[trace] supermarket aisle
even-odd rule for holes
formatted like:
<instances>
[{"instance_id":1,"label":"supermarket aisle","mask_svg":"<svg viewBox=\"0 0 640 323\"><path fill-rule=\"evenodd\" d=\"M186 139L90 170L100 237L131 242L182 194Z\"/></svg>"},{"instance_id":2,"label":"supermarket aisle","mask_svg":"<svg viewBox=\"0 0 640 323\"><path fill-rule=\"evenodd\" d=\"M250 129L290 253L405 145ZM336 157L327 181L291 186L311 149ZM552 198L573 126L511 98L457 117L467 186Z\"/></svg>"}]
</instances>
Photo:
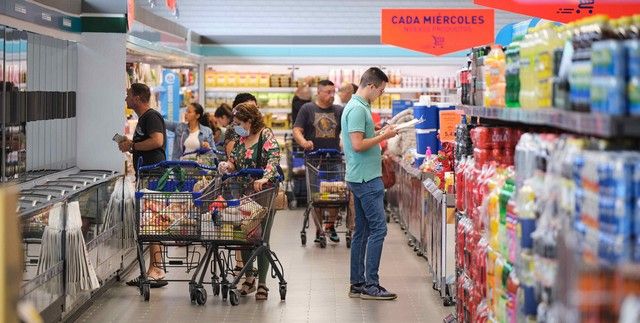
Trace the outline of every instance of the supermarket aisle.
<instances>
[{"instance_id":1,"label":"supermarket aisle","mask_svg":"<svg viewBox=\"0 0 640 323\"><path fill-rule=\"evenodd\" d=\"M219 298L213 296L209 287L209 300L205 306L192 305L189 301L187 283L171 283L166 288L152 290L150 303L145 303L135 288L128 287L123 284L108 290L77 322L186 322L201 321L234 322L440 322L445 315L453 312L453 307L445 308L436 292L431 289L431 280L427 273L425 261L417 257L407 245L404 235L397 224L390 224L381 267L381 284L399 294L397 301L367 301L349 298L347 294L349 274L349 252L343 242L338 245L330 244L325 250L311 245L302 248L299 239L299 227L301 223L301 211L285 211L278 213L272 236L272 245L283 263L288 284L287 302L280 302L277 290L277 282L269 278L270 298L267 302L257 303L253 297L241 298L239 306L233 307ZM179 274L177 269L172 274Z\"/></svg>"}]
</instances>

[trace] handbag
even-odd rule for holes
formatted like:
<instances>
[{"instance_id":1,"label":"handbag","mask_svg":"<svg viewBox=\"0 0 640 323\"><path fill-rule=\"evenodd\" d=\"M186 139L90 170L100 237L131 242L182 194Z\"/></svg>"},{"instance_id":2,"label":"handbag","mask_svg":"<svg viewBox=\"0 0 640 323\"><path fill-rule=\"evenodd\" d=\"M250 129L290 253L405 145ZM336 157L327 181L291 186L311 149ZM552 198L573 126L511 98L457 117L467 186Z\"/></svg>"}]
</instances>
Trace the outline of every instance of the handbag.
<instances>
[{"instance_id":1,"label":"handbag","mask_svg":"<svg viewBox=\"0 0 640 323\"><path fill-rule=\"evenodd\" d=\"M258 152L256 160L256 166L259 168L263 168L261 167L262 163L262 148L264 145L264 141L261 133L259 137L258 144ZM277 165L276 169L281 179L284 180L284 172L281 166Z\"/></svg>"},{"instance_id":2,"label":"handbag","mask_svg":"<svg viewBox=\"0 0 640 323\"><path fill-rule=\"evenodd\" d=\"M382 161L382 178L384 186L385 189L389 189L395 185L396 179L394 167L393 162L389 157L383 156Z\"/></svg>"},{"instance_id":3,"label":"handbag","mask_svg":"<svg viewBox=\"0 0 640 323\"><path fill-rule=\"evenodd\" d=\"M282 210L287 209L288 205L288 199L287 195L285 191L279 183L278 185L278 191L274 202L274 206L275 210ZM261 168L262 162L262 148L264 144L263 138L261 133L258 142L258 152L256 160L256 166ZM284 173L280 165L277 165L277 171L281 178L284 179Z\"/></svg>"}]
</instances>

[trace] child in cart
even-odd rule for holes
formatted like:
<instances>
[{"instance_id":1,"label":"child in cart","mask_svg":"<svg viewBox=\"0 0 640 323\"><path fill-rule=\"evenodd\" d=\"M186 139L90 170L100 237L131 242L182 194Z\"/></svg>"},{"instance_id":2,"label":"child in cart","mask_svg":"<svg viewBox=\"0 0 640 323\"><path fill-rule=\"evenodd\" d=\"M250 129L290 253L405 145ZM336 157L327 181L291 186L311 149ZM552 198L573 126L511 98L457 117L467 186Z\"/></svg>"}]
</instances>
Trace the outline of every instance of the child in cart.
<instances>
[{"instance_id":1,"label":"child in cart","mask_svg":"<svg viewBox=\"0 0 640 323\"><path fill-rule=\"evenodd\" d=\"M299 145L307 151L311 151L321 149L331 149L340 151L340 121L342 114L343 108L334 104L334 99L336 91L335 86L330 80L323 80L318 83L318 93L315 101L304 104L301 108L294 123L293 132L294 139ZM335 222L338 216L338 208L330 208L326 210L321 208L314 208L316 226L322 225L323 219L322 215L326 211L329 213L328 220L325 226L324 230L329 233L330 240L336 243L341 242L335 228ZM316 243L320 243L320 237L323 232L321 227L316 227Z\"/></svg>"},{"instance_id":2,"label":"child in cart","mask_svg":"<svg viewBox=\"0 0 640 323\"><path fill-rule=\"evenodd\" d=\"M274 133L264 125L262 116L257 105L248 102L237 105L234 109L233 127L239 137L226 161L219 164L219 172L224 173L233 172L240 169L257 168L264 169L263 177L254 181L253 187L255 191L261 191L269 183L277 183L280 171L280 149ZM257 291L255 300L267 300L269 290L266 286L266 280L269 267L269 261L266 255L261 254L258 258L258 285L256 289L255 275L251 270L247 272L246 278L240 291L242 297ZM262 228L264 237L263 242L268 244L271 228L273 221L273 217L268 217ZM252 252L243 252L243 258L246 266L254 266L247 262Z\"/></svg>"}]
</instances>

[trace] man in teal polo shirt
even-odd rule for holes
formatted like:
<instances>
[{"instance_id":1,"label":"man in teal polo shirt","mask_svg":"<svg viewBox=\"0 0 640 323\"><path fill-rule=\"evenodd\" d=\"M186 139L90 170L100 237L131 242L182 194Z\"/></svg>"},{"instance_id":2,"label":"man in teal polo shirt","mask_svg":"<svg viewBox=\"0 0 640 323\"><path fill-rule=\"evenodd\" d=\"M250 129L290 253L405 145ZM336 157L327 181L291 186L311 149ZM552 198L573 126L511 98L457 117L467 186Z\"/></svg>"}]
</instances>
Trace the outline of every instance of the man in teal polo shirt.
<instances>
[{"instance_id":1,"label":"man in teal polo shirt","mask_svg":"<svg viewBox=\"0 0 640 323\"><path fill-rule=\"evenodd\" d=\"M351 285L349 296L375 300L394 300L398 295L389 292L380 285L378 273L383 244L387 231L387 226L384 208L384 186L381 178L382 174L381 165L381 142L393 137L397 134L394 126L386 127L376 134L375 126L371 113L371 102L375 100L382 95L389 78L378 68L370 68L362 76L359 89L345 107L341 119L341 134L346 162L346 180L354 197L355 207L355 230L352 238L350 280Z\"/></svg>"}]
</instances>

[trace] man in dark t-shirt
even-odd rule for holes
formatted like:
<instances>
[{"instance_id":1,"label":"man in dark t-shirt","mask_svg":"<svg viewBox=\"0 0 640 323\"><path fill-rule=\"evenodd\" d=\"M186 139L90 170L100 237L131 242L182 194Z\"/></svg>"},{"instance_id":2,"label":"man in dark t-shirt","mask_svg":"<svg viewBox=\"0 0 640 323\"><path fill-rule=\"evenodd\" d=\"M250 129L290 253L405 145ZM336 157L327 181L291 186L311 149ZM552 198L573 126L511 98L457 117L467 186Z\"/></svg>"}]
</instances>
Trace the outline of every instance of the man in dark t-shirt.
<instances>
[{"instance_id":1,"label":"man in dark t-shirt","mask_svg":"<svg viewBox=\"0 0 640 323\"><path fill-rule=\"evenodd\" d=\"M301 147L307 151L312 151L320 149L331 149L340 150L340 142L341 120L343 108L333 104L336 90L334 84L328 80L323 80L318 83L318 92L315 102L310 102L303 105L298 114L293 127L293 135L295 140ZM323 219L322 215L326 210L329 214L328 219L326 222L325 229L330 235L331 242L339 242L340 240L335 229L334 223L338 213L338 208L314 208L316 229L316 242L320 242L320 237L325 233L321 230Z\"/></svg>"},{"instance_id":2,"label":"man in dark t-shirt","mask_svg":"<svg viewBox=\"0 0 640 323\"><path fill-rule=\"evenodd\" d=\"M144 84L138 83L133 83L127 93L126 102L128 107L133 110L138 116L138 123L134 133L133 140L127 139L119 143L119 149L123 152L129 152L133 154L134 168L137 174L139 166L150 165L158 163L166 159L165 150L166 144L166 140L165 136L166 130L164 121L160 113L149 107L149 102L151 94L149 87ZM163 280L165 276L165 272L159 267L162 262L162 251L160 245L156 244L152 244L149 248L151 259L147 272L147 276L151 283L151 288L166 286L167 282ZM139 277L127 283L128 285L137 287L139 283ZM139 165L140 158L142 158L142 163Z\"/></svg>"}]
</instances>

